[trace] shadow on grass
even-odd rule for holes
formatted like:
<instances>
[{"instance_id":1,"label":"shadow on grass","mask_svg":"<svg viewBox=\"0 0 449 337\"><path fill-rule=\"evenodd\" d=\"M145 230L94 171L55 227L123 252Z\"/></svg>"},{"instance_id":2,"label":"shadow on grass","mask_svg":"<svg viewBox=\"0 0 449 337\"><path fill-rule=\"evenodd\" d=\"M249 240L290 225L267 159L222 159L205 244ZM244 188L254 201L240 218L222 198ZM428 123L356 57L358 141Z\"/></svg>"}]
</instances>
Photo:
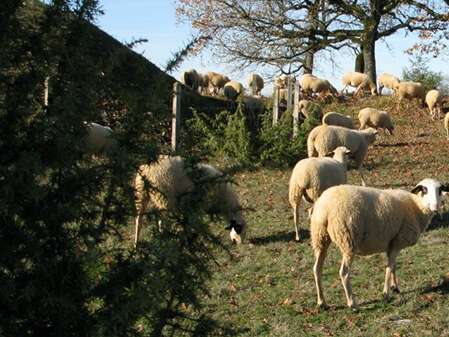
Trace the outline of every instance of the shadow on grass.
<instances>
[{"instance_id":1,"label":"shadow on grass","mask_svg":"<svg viewBox=\"0 0 449 337\"><path fill-rule=\"evenodd\" d=\"M295 236L294 231L281 231L283 232L278 232L267 236L257 237L252 238L249 240L251 244L258 245L264 245L275 242L286 242L295 241ZM301 239L300 242L302 242L310 238L310 231L306 229L300 229L300 233L299 234Z\"/></svg>"},{"instance_id":2,"label":"shadow on grass","mask_svg":"<svg viewBox=\"0 0 449 337\"><path fill-rule=\"evenodd\" d=\"M407 142L399 142L395 143L378 143L373 145L373 147L402 147L412 145L411 143Z\"/></svg>"},{"instance_id":3,"label":"shadow on grass","mask_svg":"<svg viewBox=\"0 0 449 337\"><path fill-rule=\"evenodd\" d=\"M429 232L429 230L433 230L441 228L448 228L449 226L449 212L443 212L445 213L438 214L433 217L427 229Z\"/></svg>"},{"instance_id":4,"label":"shadow on grass","mask_svg":"<svg viewBox=\"0 0 449 337\"><path fill-rule=\"evenodd\" d=\"M437 285L429 286L422 288L421 293L421 294L438 293L445 295L449 294L449 278L445 277L441 278Z\"/></svg>"}]
</instances>

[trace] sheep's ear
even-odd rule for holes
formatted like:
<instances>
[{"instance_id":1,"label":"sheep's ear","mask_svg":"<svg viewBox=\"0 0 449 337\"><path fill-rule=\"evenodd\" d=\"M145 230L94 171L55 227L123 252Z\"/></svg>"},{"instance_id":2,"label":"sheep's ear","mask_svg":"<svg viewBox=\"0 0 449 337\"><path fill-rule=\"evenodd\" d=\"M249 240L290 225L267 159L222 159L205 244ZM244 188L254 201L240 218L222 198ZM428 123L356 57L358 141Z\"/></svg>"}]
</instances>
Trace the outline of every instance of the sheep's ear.
<instances>
[{"instance_id":1,"label":"sheep's ear","mask_svg":"<svg viewBox=\"0 0 449 337\"><path fill-rule=\"evenodd\" d=\"M416 185L411 191L411 193L417 194L421 192L424 192L424 188L425 190L424 186L420 185Z\"/></svg>"},{"instance_id":2,"label":"sheep's ear","mask_svg":"<svg viewBox=\"0 0 449 337\"><path fill-rule=\"evenodd\" d=\"M447 184L442 184L441 186L441 190L443 195L447 195L449 192L449 183L445 183Z\"/></svg>"},{"instance_id":3,"label":"sheep's ear","mask_svg":"<svg viewBox=\"0 0 449 337\"><path fill-rule=\"evenodd\" d=\"M349 155L350 153L351 155L351 150L347 149L345 152L345 154Z\"/></svg>"}]
</instances>

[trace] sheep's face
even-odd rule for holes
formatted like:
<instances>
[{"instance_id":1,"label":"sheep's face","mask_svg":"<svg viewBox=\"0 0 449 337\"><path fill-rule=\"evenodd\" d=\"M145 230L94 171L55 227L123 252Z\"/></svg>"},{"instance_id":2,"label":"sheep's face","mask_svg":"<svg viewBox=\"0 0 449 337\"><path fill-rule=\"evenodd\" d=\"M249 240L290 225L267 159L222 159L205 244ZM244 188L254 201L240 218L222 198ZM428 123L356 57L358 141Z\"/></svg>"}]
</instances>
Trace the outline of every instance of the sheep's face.
<instances>
[{"instance_id":1,"label":"sheep's face","mask_svg":"<svg viewBox=\"0 0 449 337\"><path fill-rule=\"evenodd\" d=\"M238 244L242 243L245 237L246 231L246 224L243 219L238 222L235 220L231 220L229 226L225 228L229 230L230 230L230 238L233 243Z\"/></svg>"},{"instance_id":2,"label":"sheep's face","mask_svg":"<svg viewBox=\"0 0 449 337\"><path fill-rule=\"evenodd\" d=\"M443 192L449 192L449 185L443 185L439 182L433 179L427 178L418 183L412 190L412 193L414 193L421 197L426 207L433 212L437 212L441 208L442 204L442 196Z\"/></svg>"}]
</instances>

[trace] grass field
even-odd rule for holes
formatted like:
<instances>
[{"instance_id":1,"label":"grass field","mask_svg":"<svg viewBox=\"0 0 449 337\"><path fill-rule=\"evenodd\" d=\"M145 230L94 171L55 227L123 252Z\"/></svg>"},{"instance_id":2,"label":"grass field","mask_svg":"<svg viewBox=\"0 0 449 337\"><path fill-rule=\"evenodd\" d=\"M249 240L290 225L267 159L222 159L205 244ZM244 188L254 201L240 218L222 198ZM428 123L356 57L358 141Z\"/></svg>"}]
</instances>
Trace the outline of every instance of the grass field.
<instances>
[{"instance_id":1,"label":"grass field","mask_svg":"<svg viewBox=\"0 0 449 337\"><path fill-rule=\"evenodd\" d=\"M216 268L210 286L210 294L204 300L204 309L210 316L219 321L231 323L239 336L449 336L449 229L445 220L435 221L434 226L421 237L418 244L402 251L398 258L398 274L401 293L395 294L390 302L384 302L382 295L385 261L384 254L356 258L353 264L352 273L353 290L360 308L357 313L347 309L343 290L338 273L340 262L340 252L332 245L325 263L323 275L323 287L330 310L323 311L316 308L316 295L312 271L314 261L309 238L308 221L303 204L301 232L302 239L299 243L294 241L293 215L287 199L288 183L291 170L258 169L254 171L240 172L235 178L239 185L237 189L245 205L254 209L246 213L249 226L246 244L235 247L229 244L224 232L218 232L229 247L231 254L219 253L218 260L220 266ZM368 186L383 188L409 188L424 177L432 177L449 182L448 142L445 137L442 121L432 121L425 109L403 107L400 113L394 111L394 106L389 97L326 107L324 111L335 110L357 113L360 108L368 106L383 108L391 112L396 124L395 136L387 136L382 132L370 150L365 162L365 176ZM349 183L361 184L357 171L351 170L349 174Z\"/></svg>"}]
</instances>

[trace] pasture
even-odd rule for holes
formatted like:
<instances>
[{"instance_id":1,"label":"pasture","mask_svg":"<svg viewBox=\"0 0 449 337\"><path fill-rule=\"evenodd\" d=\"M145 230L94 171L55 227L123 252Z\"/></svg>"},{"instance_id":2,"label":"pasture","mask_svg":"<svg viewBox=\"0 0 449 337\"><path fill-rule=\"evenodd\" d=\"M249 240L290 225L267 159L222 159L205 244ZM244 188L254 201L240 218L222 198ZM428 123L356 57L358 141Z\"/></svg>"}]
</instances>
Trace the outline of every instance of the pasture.
<instances>
[{"instance_id":1,"label":"pasture","mask_svg":"<svg viewBox=\"0 0 449 337\"><path fill-rule=\"evenodd\" d=\"M358 313L347 309L343 290L338 273L341 258L338 250L332 245L325 263L323 274L323 287L330 309L323 311L316 308L316 295L312 269L314 259L310 244L306 205L302 202L301 223L301 242L295 242L292 210L288 202L288 185L291 169L258 169L250 171L243 171L236 174L237 189L244 204L252 209L247 212L248 230L246 244L233 247L228 241L227 235L219 226L216 231L228 246L230 254L221 252L217 258L219 266L215 268L213 278L209 285L210 294L203 300L203 309L214 319L231 324L239 336L449 336L449 256L448 252L449 234L446 217L434 220L429 229L420 239L417 245L402 251L398 258L398 274L401 294L394 294L390 302L386 303L382 296L385 268L385 255L378 255L355 258L352 274L353 291L360 306ZM365 176L368 186L383 188L410 188L423 177L432 177L445 181L449 180L448 146L441 120L435 121L430 120L428 111L415 105L403 106L398 113L395 109L395 101L388 97L379 97L346 102L345 106L334 104L324 107L325 111L331 110L353 112L355 117L361 108L369 106L387 110L391 113L396 125L394 137L380 132L374 146L370 147L365 164ZM360 179L356 169L348 172L349 183L360 185ZM448 209L449 202L446 197L444 209ZM232 335L223 330L222 335Z\"/></svg>"}]
</instances>

